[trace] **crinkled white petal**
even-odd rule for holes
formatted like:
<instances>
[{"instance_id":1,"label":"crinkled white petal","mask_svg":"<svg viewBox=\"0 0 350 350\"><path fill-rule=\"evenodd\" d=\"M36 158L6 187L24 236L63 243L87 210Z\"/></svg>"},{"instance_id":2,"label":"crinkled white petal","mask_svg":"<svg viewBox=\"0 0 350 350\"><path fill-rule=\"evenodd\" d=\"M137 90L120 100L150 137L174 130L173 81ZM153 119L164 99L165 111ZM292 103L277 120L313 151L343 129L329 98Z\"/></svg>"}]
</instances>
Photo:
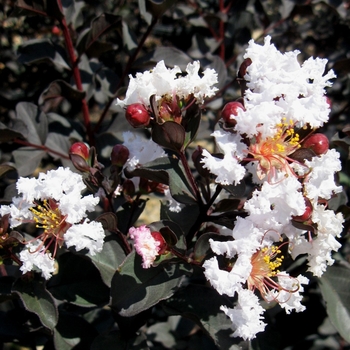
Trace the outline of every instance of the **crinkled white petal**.
<instances>
[{"instance_id":1,"label":"crinkled white petal","mask_svg":"<svg viewBox=\"0 0 350 350\"><path fill-rule=\"evenodd\" d=\"M261 244L261 240L264 234L264 231L254 226L253 222L244 218L238 217L236 223L235 221L235 226L231 232L231 236L235 239L230 241L216 241L211 239L210 242L211 249L218 255L226 255L232 258L239 254L247 254L251 255L259 248Z\"/></svg>"},{"instance_id":2,"label":"crinkled white petal","mask_svg":"<svg viewBox=\"0 0 350 350\"><path fill-rule=\"evenodd\" d=\"M267 230L272 230L281 231L282 228L290 223L291 216L300 215L305 211L305 201L301 191L301 185L297 178L293 176L288 176L287 178L283 178L283 174L281 174L281 181L271 184L264 182L260 190L255 190L253 193L251 198L245 203L244 208L249 214L249 220L253 221L255 225Z\"/></svg>"},{"instance_id":3,"label":"crinkled white petal","mask_svg":"<svg viewBox=\"0 0 350 350\"><path fill-rule=\"evenodd\" d=\"M128 132L123 132L123 137L124 141L123 145L127 147L129 151L129 157L125 165L126 168L131 171L135 169L138 165L142 165L152 161L158 158L164 157L167 155L162 148L157 144L150 139L147 139L139 134L127 131Z\"/></svg>"},{"instance_id":4,"label":"crinkled white petal","mask_svg":"<svg viewBox=\"0 0 350 350\"><path fill-rule=\"evenodd\" d=\"M74 246L76 251L79 251L83 249L88 249L90 255L94 255L102 250L105 234L104 230L100 222L92 221L90 222L86 221L81 224L77 224L70 227L64 235L65 244L68 247Z\"/></svg>"},{"instance_id":5,"label":"crinkled white petal","mask_svg":"<svg viewBox=\"0 0 350 350\"><path fill-rule=\"evenodd\" d=\"M177 66L171 69L166 67L164 61L160 61L152 71L146 71L143 73L137 73L135 77L129 76L130 80L127 92L124 100L117 99L117 105L123 107L135 103L141 103L147 106L150 106L150 98L153 94L157 100L166 95L173 96L174 94L181 98L185 98L191 94L196 98L198 103L202 103L204 98L213 96L218 89L212 86L217 83L217 73L212 69L206 69L201 78L198 73L200 66L198 61L188 64L186 69L187 75L181 77L181 69Z\"/></svg>"},{"instance_id":6,"label":"crinkled white petal","mask_svg":"<svg viewBox=\"0 0 350 350\"><path fill-rule=\"evenodd\" d=\"M242 285L246 282L247 278L249 275L252 267L250 261L250 256L244 255L240 255L235 264L233 268L230 272L223 270L219 268L218 262L216 257L206 260L203 265L204 269L205 269L204 274L207 279L214 288L221 294L225 294L229 296L233 297L238 290L242 289Z\"/></svg>"},{"instance_id":7,"label":"crinkled white petal","mask_svg":"<svg viewBox=\"0 0 350 350\"><path fill-rule=\"evenodd\" d=\"M42 243L42 242L38 240L33 242L29 242L21 252L20 251L19 257L22 263L20 270L24 273L31 271L36 268L40 270L42 275L45 279L49 279L54 271L55 271L54 260L49 252L45 252L45 246L42 245L38 252L37 250Z\"/></svg>"},{"instance_id":8,"label":"crinkled white petal","mask_svg":"<svg viewBox=\"0 0 350 350\"><path fill-rule=\"evenodd\" d=\"M216 143L218 147L224 154L223 160L212 156L207 150L203 149L201 164L203 162L203 167L208 169L213 174L218 177L214 181L223 185L238 184L243 178L247 170L239 163L244 157L244 150L248 149L245 144L241 142L241 136L237 134L234 134L220 130L217 130L211 135L215 137Z\"/></svg>"},{"instance_id":9,"label":"crinkled white petal","mask_svg":"<svg viewBox=\"0 0 350 350\"><path fill-rule=\"evenodd\" d=\"M336 185L334 177L335 172L341 171L341 164L339 158L339 154L336 150L332 149L323 154L319 156L313 157L311 161L305 161L305 163L311 170L310 174L307 176L307 180L305 183L305 188L308 198L315 201L319 198L326 199L330 199L334 193L338 193L342 191L342 187Z\"/></svg>"},{"instance_id":10,"label":"crinkled white petal","mask_svg":"<svg viewBox=\"0 0 350 350\"><path fill-rule=\"evenodd\" d=\"M342 246L336 239L335 237L339 237L343 229L343 225L344 219L341 213L334 214L334 211L325 209L323 205L318 205L314 207L312 215L312 220L317 226L317 236L310 242L310 246L308 252L308 261L309 269L316 277L321 277L328 265L331 265L335 262L331 255L332 251L337 251Z\"/></svg>"},{"instance_id":11,"label":"crinkled white petal","mask_svg":"<svg viewBox=\"0 0 350 350\"><path fill-rule=\"evenodd\" d=\"M270 297L275 300L279 302L280 306L285 309L286 313L289 314L294 310L297 312L302 312L307 308L301 304L303 297L301 294L304 290L303 285L308 284L309 280L305 276L301 275L295 278L291 277L288 273L284 272L280 272L278 275L278 282L285 290L278 291L274 291L270 293ZM297 292L295 290L298 288ZM292 293L288 291L293 291Z\"/></svg>"},{"instance_id":12,"label":"crinkled white petal","mask_svg":"<svg viewBox=\"0 0 350 350\"><path fill-rule=\"evenodd\" d=\"M23 198L29 202L31 202L37 199L44 199L51 198L59 201L64 195L73 194L80 195L80 192L86 188L81 175L73 172L68 168L59 167L58 169L48 171L47 173L40 173L37 179L33 178L30 179L21 177L17 182L16 186L19 194L21 194Z\"/></svg>"},{"instance_id":13,"label":"crinkled white petal","mask_svg":"<svg viewBox=\"0 0 350 350\"><path fill-rule=\"evenodd\" d=\"M9 220L10 227L13 228L18 226L25 222L30 220L34 217L32 213L29 209L34 206L33 205L33 204L26 201L23 198L19 197L14 197L12 200L13 203L9 205L4 205L0 206L0 215L3 216L8 214L10 215Z\"/></svg>"},{"instance_id":14,"label":"crinkled white petal","mask_svg":"<svg viewBox=\"0 0 350 350\"><path fill-rule=\"evenodd\" d=\"M325 97L325 88L331 85L330 80L336 77L332 69L323 76L327 60L318 58L310 58L300 66L297 58L299 51L282 53L270 42L271 38L267 35L263 45L258 45L252 40L250 41L244 58L249 58L253 61L247 68L246 79L248 88L244 97L244 103L246 111L239 111L236 121L237 121L236 130L249 136L260 134L264 137L272 136L275 125L281 121L283 117L296 123L301 127L307 123L313 128L322 126L328 119L330 109Z\"/></svg>"},{"instance_id":15,"label":"crinkled white petal","mask_svg":"<svg viewBox=\"0 0 350 350\"><path fill-rule=\"evenodd\" d=\"M99 201L99 197L94 197L93 195L89 195L81 197L80 193L77 195L73 194L69 194L61 197L59 204L59 208L62 214L67 216L66 221L72 224L78 223L87 216L87 212L92 212L95 208Z\"/></svg>"},{"instance_id":16,"label":"crinkled white petal","mask_svg":"<svg viewBox=\"0 0 350 350\"><path fill-rule=\"evenodd\" d=\"M231 319L232 323L232 328L235 330L233 334L234 337L240 337L246 340L250 340L255 338L256 334L260 332L264 331L266 325L263 321L263 316L264 310L262 306L260 305L258 297L250 290L241 290L238 294L238 301L237 306L232 309L225 306L221 306L221 310Z\"/></svg>"}]
</instances>

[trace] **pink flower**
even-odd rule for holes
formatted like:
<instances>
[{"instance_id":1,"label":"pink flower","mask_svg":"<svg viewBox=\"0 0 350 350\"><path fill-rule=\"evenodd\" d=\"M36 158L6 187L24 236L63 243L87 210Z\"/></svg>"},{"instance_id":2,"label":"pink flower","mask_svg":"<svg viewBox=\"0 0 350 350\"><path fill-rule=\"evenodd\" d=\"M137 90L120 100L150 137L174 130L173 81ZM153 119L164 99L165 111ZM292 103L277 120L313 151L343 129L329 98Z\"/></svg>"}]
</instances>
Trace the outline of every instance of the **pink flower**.
<instances>
[{"instance_id":1,"label":"pink flower","mask_svg":"<svg viewBox=\"0 0 350 350\"><path fill-rule=\"evenodd\" d=\"M163 238L159 232L152 232L145 224L137 228L131 227L129 231L130 238L134 240L134 246L136 251L142 258L143 262L142 267L147 268L151 267L156 257L164 252L166 248L166 243Z\"/></svg>"}]
</instances>

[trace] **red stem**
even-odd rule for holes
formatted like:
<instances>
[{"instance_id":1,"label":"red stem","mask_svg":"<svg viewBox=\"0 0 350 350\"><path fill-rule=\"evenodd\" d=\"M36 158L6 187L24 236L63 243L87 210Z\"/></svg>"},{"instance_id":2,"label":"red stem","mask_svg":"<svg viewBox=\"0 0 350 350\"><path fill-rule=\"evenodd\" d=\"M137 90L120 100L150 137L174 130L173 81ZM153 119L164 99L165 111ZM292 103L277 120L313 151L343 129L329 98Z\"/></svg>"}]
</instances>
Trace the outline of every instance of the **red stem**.
<instances>
[{"instance_id":1,"label":"red stem","mask_svg":"<svg viewBox=\"0 0 350 350\"><path fill-rule=\"evenodd\" d=\"M73 73L74 80L78 90L84 92L82 84L81 76L79 70L77 57L75 53L74 47L68 26L65 17L59 20L62 30L69 58L71 62L71 66ZM82 100L82 111L84 122L87 132L89 142L91 146L94 146L94 139L93 135L91 131L91 124L88 105L86 100L84 97ZM62 5L61 0L57 0L59 7L63 9Z\"/></svg>"},{"instance_id":2,"label":"red stem","mask_svg":"<svg viewBox=\"0 0 350 350\"><path fill-rule=\"evenodd\" d=\"M66 155L51 149L43 145L39 145L30 143L26 141L17 138L12 141L15 142L15 143L30 147L43 150L47 152L55 154L60 157L65 159L69 159L70 158Z\"/></svg>"}]
</instances>

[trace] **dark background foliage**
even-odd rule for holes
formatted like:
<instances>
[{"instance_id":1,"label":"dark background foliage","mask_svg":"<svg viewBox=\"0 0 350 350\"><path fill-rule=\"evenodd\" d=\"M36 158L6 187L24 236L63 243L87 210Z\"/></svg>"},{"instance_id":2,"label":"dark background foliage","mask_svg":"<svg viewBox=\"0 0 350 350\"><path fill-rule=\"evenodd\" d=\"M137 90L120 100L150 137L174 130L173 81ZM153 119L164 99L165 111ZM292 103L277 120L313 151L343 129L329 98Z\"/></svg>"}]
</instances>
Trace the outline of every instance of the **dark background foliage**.
<instances>
[{"instance_id":1,"label":"dark background foliage","mask_svg":"<svg viewBox=\"0 0 350 350\"><path fill-rule=\"evenodd\" d=\"M0 3L0 123L1 163L10 167L2 170L0 193L4 204L14 195L14 182L18 175L26 176L61 165L71 165L68 155L69 146L76 140L86 141L98 150L99 161L108 167L111 148L121 141L121 132L132 128L125 122L124 114L114 107L113 101L125 92L128 75L151 68L162 58L168 66L178 65L183 69L191 60L199 60L203 68L215 68L219 75L219 93L207 104L196 141L210 142L210 135L224 103L240 97L240 88L236 78L247 42L252 38L261 43L265 35L270 35L274 44L280 51L299 50L301 62L311 56L328 58L328 69L333 68L338 76L328 93L332 107L330 121L322 130L341 153L343 169L339 174L339 182L344 186L344 196L333 201L333 207L341 209L348 220L349 213L345 194L349 195L350 93L350 2L338 0L320 1L304 0L267 0L139 1L63 0L61 9L57 0L5 0ZM4 348L16 345L33 349L40 344L45 349L202 349L234 349L235 340L230 337L225 316L214 311L227 301L201 282L195 290L191 284L172 297L150 309L140 307L124 316L116 311L130 306L118 288L121 284L133 288L134 280L130 281L127 274L114 275L115 269L126 257L118 243L108 237L105 248L106 262L66 253L58 257L62 269L44 286L40 280L26 285L10 276L1 277L0 340ZM251 345L253 349L349 349L349 315L349 273L336 265L323 280L322 299L318 281L312 280L305 293L305 313L288 315L275 307L267 311L268 328ZM341 296L339 302L348 314L340 323L332 326L327 313L327 293ZM347 220L341 240L343 247L336 257L346 267L350 258ZM340 269L347 280L343 287L331 290ZM153 284L146 278L148 305L152 305ZM172 272L173 280L189 272L183 265ZM123 268L127 269L136 256L130 254ZM200 273L193 270L192 279L201 278ZM155 268L156 277L166 272ZM112 302L109 294L116 290ZM41 121L31 125L30 120ZM172 288L171 279L168 288Z\"/></svg>"}]
</instances>

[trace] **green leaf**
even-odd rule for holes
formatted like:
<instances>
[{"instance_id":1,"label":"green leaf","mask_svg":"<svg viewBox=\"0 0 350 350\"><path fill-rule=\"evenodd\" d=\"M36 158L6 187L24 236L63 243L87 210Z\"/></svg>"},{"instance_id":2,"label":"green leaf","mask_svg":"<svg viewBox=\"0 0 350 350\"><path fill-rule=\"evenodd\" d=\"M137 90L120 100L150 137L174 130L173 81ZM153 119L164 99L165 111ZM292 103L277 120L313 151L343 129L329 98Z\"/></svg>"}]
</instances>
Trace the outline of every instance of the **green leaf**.
<instances>
[{"instance_id":1,"label":"green leaf","mask_svg":"<svg viewBox=\"0 0 350 350\"><path fill-rule=\"evenodd\" d=\"M113 14L103 13L97 17L93 19L93 20L89 29L83 33L78 40L77 49L80 53L80 54L86 51L103 35L114 29L121 29L121 17Z\"/></svg>"},{"instance_id":2,"label":"green leaf","mask_svg":"<svg viewBox=\"0 0 350 350\"><path fill-rule=\"evenodd\" d=\"M65 350L76 349L90 349L90 345L98 334L94 327L81 317L76 316L78 315L67 313L61 310L60 314L59 321L56 328L54 330L54 335L53 337L55 349Z\"/></svg>"},{"instance_id":3,"label":"green leaf","mask_svg":"<svg viewBox=\"0 0 350 350\"><path fill-rule=\"evenodd\" d=\"M168 205L161 203L161 209L160 216L161 220L169 220L175 222L179 226L186 236L196 221L200 213L198 205L189 205L182 209L179 213L170 211ZM187 214L191 212L191 215Z\"/></svg>"},{"instance_id":4,"label":"green leaf","mask_svg":"<svg viewBox=\"0 0 350 350\"><path fill-rule=\"evenodd\" d=\"M326 271L319 280L319 283L323 297L326 302L327 312L333 325L344 339L349 342L350 340L350 269L344 266L338 265L329 266Z\"/></svg>"},{"instance_id":5,"label":"green leaf","mask_svg":"<svg viewBox=\"0 0 350 350\"><path fill-rule=\"evenodd\" d=\"M27 41L19 47L18 51L19 55L18 59L20 63L26 64L30 64L34 62L39 62L48 60L57 66L57 69L62 69L62 68L70 70L70 67L65 59L66 55L62 48L52 42L48 39L35 39Z\"/></svg>"},{"instance_id":6,"label":"green leaf","mask_svg":"<svg viewBox=\"0 0 350 350\"><path fill-rule=\"evenodd\" d=\"M14 283L12 290L14 293L18 294L24 305L27 310L36 314L39 318L42 324L46 327L50 329L54 329L58 321L58 312L55 303L54 299L47 289L45 288L45 284L41 281L34 280L30 281L19 279Z\"/></svg>"},{"instance_id":7,"label":"green leaf","mask_svg":"<svg viewBox=\"0 0 350 350\"><path fill-rule=\"evenodd\" d=\"M15 162L17 171L20 176L27 176L32 174L39 166L42 159L46 154L46 151L35 149L31 147L23 147L19 149L12 152Z\"/></svg>"},{"instance_id":8,"label":"green leaf","mask_svg":"<svg viewBox=\"0 0 350 350\"><path fill-rule=\"evenodd\" d=\"M133 251L126 259L114 276L112 280L111 293L111 307L122 316L133 316L157 304L160 300L164 300L172 296L181 284L186 274L190 273L190 270L182 264L162 264L158 266L147 269L141 268L142 260L140 256Z\"/></svg>"},{"instance_id":9,"label":"green leaf","mask_svg":"<svg viewBox=\"0 0 350 350\"><path fill-rule=\"evenodd\" d=\"M28 142L37 145L43 145L46 140L48 132L48 123L46 115L35 105L31 103L25 102L19 102L16 107L16 118L23 122L27 128L28 134L26 138Z\"/></svg>"},{"instance_id":10,"label":"green leaf","mask_svg":"<svg viewBox=\"0 0 350 350\"><path fill-rule=\"evenodd\" d=\"M6 125L0 122L0 142L2 143L6 143L16 138L26 138L28 134L28 130L23 122L17 119L16 119L10 123L13 125Z\"/></svg>"},{"instance_id":11,"label":"green leaf","mask_svg":"<svg viewBox=\"0 0 350 350\"><path fill-rule=\"evenodd\" d=\"M182 316L190 319L200 326L213 339L220 349L229 349L236 341L230 336L233 333L231 320L220 310L221 304L232 308L232 304L228 297L222 296L210 287L190 284L185 288L180 290L170 298L162 303L164 310L171 315L182 315ZM236 342L240 342L239 338Z\"/></svg>"},{"instance_id":12,"label":"green leaf","mask_svg":"<svg viewBox=\"0 0 350 350\"><path fill-rule=\"evenodd\" d=\"M126 256L124 251L118 242L114 234L109 234L105 239L102 251L93 256L90 256L90 258L93 263L99 271L102 279L105 284L110 287L112 279L115 273L119 266L124 260Z\"/></svg>"},{"instance_id":13,"label":"green leaf","mask_svg":"<svg viewBox=\"0 0 350 350\"><path fill-rule=\"evenodd\" d=\"M56 299L66 301L79 306L88 307L107 304L109 296L109 289L103 282L97 269L87 257L73 254L68 252L60 255L57 259L60 271L49 280L47 285L49 290Z\"/></svg>"},{"instance_id":14,"label":"green leaf","mask_svg":"<svg viewBox=\"0 0 350 350\"><path fill-rule=\"evenodd\" d=\"M41 107L42 110L46 113L56 109L61 103L64 98L71 102L80 102L85 96L85 92L83 92L73 88L70 84L62 80L58 80L51 82L47 89L43 91L39 98L38 103Z\"/></svg>"}]
</instances>

